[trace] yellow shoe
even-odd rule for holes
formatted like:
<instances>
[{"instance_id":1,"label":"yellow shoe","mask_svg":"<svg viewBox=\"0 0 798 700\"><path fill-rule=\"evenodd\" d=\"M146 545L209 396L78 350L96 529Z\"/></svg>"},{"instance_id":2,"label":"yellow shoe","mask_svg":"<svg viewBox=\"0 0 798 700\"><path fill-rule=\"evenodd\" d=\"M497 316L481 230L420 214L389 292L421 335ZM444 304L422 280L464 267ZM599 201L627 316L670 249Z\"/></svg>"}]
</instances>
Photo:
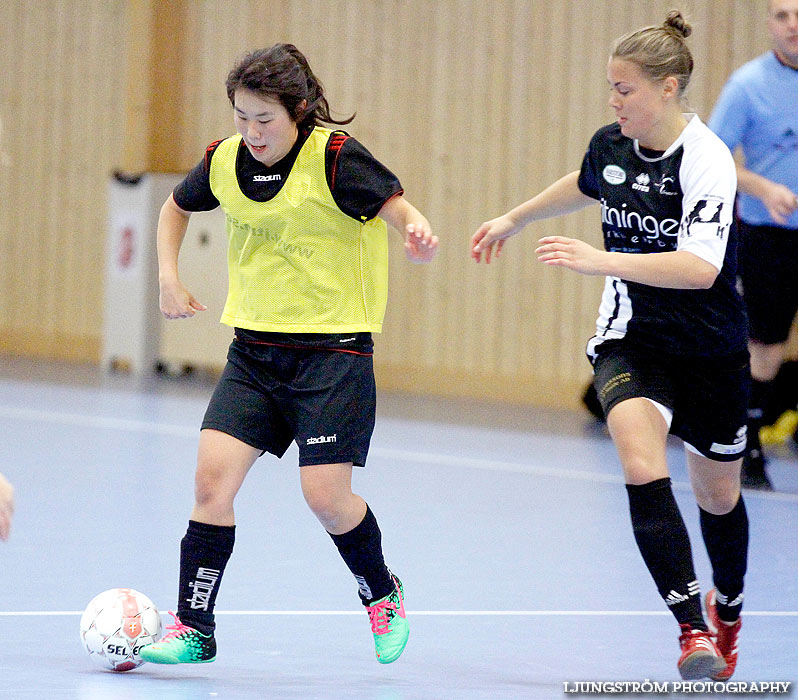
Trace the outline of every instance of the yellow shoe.
<instances>
[{"instance_id":1,"label":"yellow shoe","mask_svg":"<svg viewBox=\"0 0 798 700\"><path fill-rule=\"evenodd\" d=\"M777 420L770 426L763 426L760 430L760 440L762 444L767 444L771 445L784 443L793 435L798 425L798 411L794 410L788 410L781 414Z\"/></svg>"}]
</instances>

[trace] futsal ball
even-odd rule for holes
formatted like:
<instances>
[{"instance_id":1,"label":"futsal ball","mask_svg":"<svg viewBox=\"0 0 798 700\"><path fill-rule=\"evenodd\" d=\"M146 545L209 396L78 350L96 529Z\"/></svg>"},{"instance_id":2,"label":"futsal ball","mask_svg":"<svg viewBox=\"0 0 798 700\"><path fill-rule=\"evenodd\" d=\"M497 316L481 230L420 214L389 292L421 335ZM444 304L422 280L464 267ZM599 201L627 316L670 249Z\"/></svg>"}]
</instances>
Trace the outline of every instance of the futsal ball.
<instances>
[{"instance_id":1,"label":"futsal ball","mask_svg":"<svg viewBox=\"0 0 798 700\"><path fill-rule=\"evenodd\" d=\"M132 589L115 588L102 592L90 601L81 618L80 625L80 638L84 648L93 661L104 668L119 672L131 670L145 662L138 656L141 647L160 640L162 626L160 614L151 600L143 594Z\"/></svg>"}]
</instances>

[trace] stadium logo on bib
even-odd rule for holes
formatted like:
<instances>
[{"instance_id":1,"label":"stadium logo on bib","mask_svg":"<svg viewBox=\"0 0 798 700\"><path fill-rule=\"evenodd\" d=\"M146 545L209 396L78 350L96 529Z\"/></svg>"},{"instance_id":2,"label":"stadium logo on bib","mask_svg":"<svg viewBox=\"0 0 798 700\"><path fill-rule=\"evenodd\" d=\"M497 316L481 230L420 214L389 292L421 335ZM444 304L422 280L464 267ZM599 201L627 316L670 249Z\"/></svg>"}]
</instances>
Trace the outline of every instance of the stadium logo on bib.
<instances>
[{"instance_id":1,"label":"stadium logo on bib","mask_svg":"<svg viewBox=\"0 0 798 700\"><path fill-rule=\"evenodd\" d=\"M614 185L621 184L626 181L626 173L622 168L616 165L607 165L602 172L603 178L609 183Z\"/></svg>"}]
</instances>

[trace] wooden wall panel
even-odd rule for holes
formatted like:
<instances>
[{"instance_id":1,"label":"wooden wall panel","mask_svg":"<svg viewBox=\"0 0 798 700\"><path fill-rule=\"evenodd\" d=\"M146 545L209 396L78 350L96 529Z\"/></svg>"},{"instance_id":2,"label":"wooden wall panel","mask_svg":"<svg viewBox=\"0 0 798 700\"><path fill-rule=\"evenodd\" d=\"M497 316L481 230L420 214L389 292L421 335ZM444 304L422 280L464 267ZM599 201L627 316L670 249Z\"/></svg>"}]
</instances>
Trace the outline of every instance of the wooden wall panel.
<instances>
[{"instance_id":1,"label":"wooden wall panel","mask_svg":"<svg viewBox=\"0 0 798 700\"><path fill-rule=\"evenodd\" d=\"M125 67L124 36L125 3L121 0L41 0L36 3L8 0L0 4L0 114L4 127L1 147L5 154L0 176L0 350L87 361L97 361L101 334L106 183L122 142L123 103L119 99Z\"/></svg>"},{"instance_id":2,"label":"wooden wall panel","mask_svg":"<svg viewBox=\"0 0 798 700\"><path fill-rule=\"evenodd\" d=\"M468 238L483 220L498 215L578 166L590 135L613 118L607 104L606 61L614 37L645 24L660 23L673 4L683 7L696 29L690 41L697 67L689 97L692 106L705 118L730 71L767 48L763 0L490 0L191 0L180 27L182 76L174 81L174 99L182 105L181 133L173 145L178 169L188 170L199 160L207 143L234 130L223 81L234 60L247 50L287 40L300 47L325 85L332 108L342 116L357 111L357 119L346 128L400 176L408 199L429 217L443 242L438 259L428 267L406 263L396 233L390 269L391 291L385 330L377 343L376 363L381 386L419 392L474 395L524 402L572 405L591 372L582 352L593 326L603 281L541 266L534 258L535 241L542 235L563 234L601 243L598 208L535 225L508 244L499 262L476 266L468 257ZM104 189L109 172L122 161L125 83L136 76L137 64L124 60L125 8L144 0L6 0L0 4L0 68L10 79L0 86L9 164L0 171L0 202L27 202L24 209L4 206L0 218L0 314L1 348L20 351L19 337L42 338L51 333L85 338L85 358L94 361L102 332L102 243L105 233Z\"/></svg>"}]
</instances>

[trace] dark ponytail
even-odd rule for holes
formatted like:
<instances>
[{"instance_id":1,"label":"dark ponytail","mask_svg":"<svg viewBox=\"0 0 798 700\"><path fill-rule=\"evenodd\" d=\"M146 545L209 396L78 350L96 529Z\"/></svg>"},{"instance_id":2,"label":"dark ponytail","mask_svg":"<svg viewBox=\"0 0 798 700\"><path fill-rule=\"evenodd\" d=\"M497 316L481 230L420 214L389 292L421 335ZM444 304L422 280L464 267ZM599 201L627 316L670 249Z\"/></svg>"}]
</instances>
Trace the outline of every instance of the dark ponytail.
<instances>
[{"instance_id":1,"label":"dark ponytail","mask_svg":"<svg viewBox=\"0 0 798 700\"><path fill-rule=\"evenodd\" d=\"M333 119L322 85L311 69L304 55L292 44L280 43L266 49L257 50L246 55L235 65L228 75L226 82L227 95L233 105L236 90L244 88L260 96L278 100L285 107L293 121L302 126L306 125L313 126L323 123L343 125L351 122L356 114L342 120Z\"/></svg>"}]
</instances>

